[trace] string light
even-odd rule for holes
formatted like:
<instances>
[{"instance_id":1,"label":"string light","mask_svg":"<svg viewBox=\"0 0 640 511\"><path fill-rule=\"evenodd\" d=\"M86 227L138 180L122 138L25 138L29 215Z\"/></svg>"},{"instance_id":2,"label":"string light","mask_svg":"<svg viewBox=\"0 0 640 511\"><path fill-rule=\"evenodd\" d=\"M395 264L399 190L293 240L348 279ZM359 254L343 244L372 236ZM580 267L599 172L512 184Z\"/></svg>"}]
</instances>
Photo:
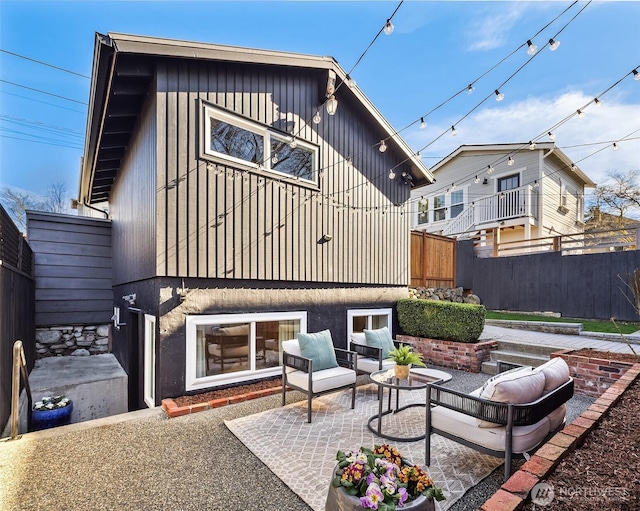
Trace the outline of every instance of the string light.
<instances>
[{"instance_id":1,"label":"string light","mask_svg":"<svg viewBox=\"0 0 640 511\"><path fill-rule=\"evenodd\" d=\"M579 109L576 111L578 118L583 118L585 117L585 113L580 109Z\"/></svg>"},{"instance_id":2,"label":"string light","mask_svg":"<svg viewBox=\"0 0 640 511\"><path fill-rule=\"evenodd\" d=\"M514 163L514 161L512 157L510 155L507 162L508 166L512 166Z\"/></svg>"},{"instance_id":3,"label":"string light","mask_svg":"<svg viewBox=\"0 0 640 511\"><path fill-rule=\"evenodd\" d=\"M504 99L504 94L503 94L498 90L496 88L495 93L496 97L496 101L500 102L501 101Z\"/></svg>"},{"instance_id":4,"label":"string light","mask_svg":"<svg viewBox=\"0 0 640 511\"><path fill-rule=\"evenodd\" d=\"M550 131L549 130L548 135L550 141L555 141L556 137L556 135Z\"/></svg>"},{"instance_id":5,"label":"string light","mask_svg":"<svg viewBox=\"0 0 640 511\"><path fill-rule=\"evenodd\" d=\"M620 148L619 147L615 141L612 146L612 148L615 152L616 151Z\"/></svg>"},{"instance_id":6,"label":"string light","mask_svg":"<svg viewBox=\"0 0 640 511\"><path fill-rule=\"evenodd\" d=\"M530 150L534 150L536 147L536 143L534 141L530 141L529 144L529 148Z\"/></svg>"},{"instance_id":7,"label":"string light","mask_svg":"<svg viewBox=\"0 0 640 511\"><path fill-rule=\"evenodd\" d=\"M488 165L487 168L487 173L489 174L493 173L495 169L494 168L492 165Z\"/></svg>"},{"instance_id":8,"label":"string light","mask_svg":"<svg viewBox=\"0 0 640 511\"><path fill-rule=\"evenodd\" d=\"M386 35L390 35L392 34L394 29L394 25L392 24L390 19L388 19L383 29L383 30Z\"/></svg>"},{"instance_id":9,"label":"string light","mask_svg":"<svg viewBox=\"0 0 640 511\"><path fill-rule=\"evenodd\" d=\"M456 189L456 187L455 183L452 183L450 190L453 191L457 190Z\"/></svg>"},{"instance_id":10,"label":"string light","mask_svg":"<svg viewBox=\"0 0 640 511\"><path fill-rule=\"evenodd\" d=\"M390 168L388 176L391 180L395 179L396 175L392 168L391 170Z\"/></svg>"},{"instance_id":11,"label":"string light","mask_svg":"<svg viewBox=\"0 0 640 511\"><path fill-rule=\"evenodd\" d=\"M603 103L600 99L596 98L594 98L594 103L596 106L597 107L601 107Z\"/></svg>"},{"instance_id":12,"label":"string light","mask_svg":"<svg viewBox=\"0 0 640 511\"><path fill-rule=\"evenodd\" d=\"M552 38L550 39L549 40L549 47L550 51L554 51L559 47L560 43L560 41L555 40Z\"/></svg>"},{"instance_id":13,"label":"string light","mask_svg":"<svg viewBox=\"0 0 640 511\"><path fill-rule=\"evenodd\" d=\"M474 88L473 84L469 84L467 88L466 89L467 94L472 94L474 92Z\"/></svg>"},{"instance_id":14,"label":"string light","mask_svg":"<svg viewBox=\"0 0 640 511\"><path fill-rule=\"evenodd\" d=\"M536 180L538 179L534 180L533 187L534 188L538 188L539 186L538 180Z\"/></svg>"},{"instance_id":15,"label":"string light","mask_svg":"<svg viewBox=\"0 0 640 511\"><path fill-rule=\"evenodd\" d=\"M330 95L325 104L326 109L328 114L332 116L335 115L337 109L338 103L337 99L336 101L334 94Z\"/></svg>"},{"instance_id":16,"label":"string light","mask_svg":"<svg viewBox=\"0 0 640 511\"><path fill-rule=\"evenodd\" d=\"M476 175L474 181L475 184L479 184L480 181L478 175Z\"/></svg>"},{"instance_id":17,"label":"string light","mask_svg":"<svg viewBox=\"0 0 640 511\"><path fill-rule=\"evenodd\" d=\"M528 55L532 56L536 53L538 48L537 47L535 44L533 44L531 40L527 40L528 49L527 50Z\"/></svg>"},{"instance_id":18,"label":"string light","mask_svg":"<svg viewBox=\"0 0 640 511\"><path fill-rule=\"evenodd\" d=\"M387 150L387 147L384 139L383 139L380 141L379 150L382 154L383 153Z\"/></svg>"},{"instance_id":19,"label":"string light","mask_svg":"<svg viewBox=\"0 0 640 511\"><path fill-rule=\"evenodd\" d=\"M290 142L289 144L290 148L295 149L297 146L297 142L295 138L296 137L292 137Z\"/></svg>"},{"instance_id":20,"label":"string light","mask_svg":"<svg viewBox=\"0 0 640 511\"><path fill-rule=\"evenodd\" d=\"M574 173L577 169L576 165L572 163L570 167L573 172L574 170Z\"/></svg>"},{"instance_id":21,"label":"string light","mask_svg":"<svg viewBox=\"0 0 640 511\"><path fill-rule=\"evenodd\" d=\"M640 80L640 74L637 70L633 69L632 72L635 81L636 79L636 81Z\"/></svg>"},{"instance_id":22,"label":"string light","mask_svg":"<svg viewBox=\"0 0 640 511\"><path fill-rule=\"evenodd\" d=\"M453 127L452 125L451 130L451 134L452 136L456 136L458 132L457 131L454 125Z\"/></svg>"},{"instance_id":23,"label":"string light","mask_svg":"<svg viewBox=\"0 0 640 511\"><path fill-rule=\"evenodd\" d=\"M315 124L319 124L321 121L321 117L318 109L312 119L313 123Z\"/></svg>"},{"instance_id":24,"label":"string light","mask_svg":"<svg viewBox=\"0 0 640 511\"><path fill-rule=\"evenodd\" d=\"M427 123L425 122L424 117L421 117L420 128L421 129L425 129L427 127Z\"/></svg>"}]
</instances>

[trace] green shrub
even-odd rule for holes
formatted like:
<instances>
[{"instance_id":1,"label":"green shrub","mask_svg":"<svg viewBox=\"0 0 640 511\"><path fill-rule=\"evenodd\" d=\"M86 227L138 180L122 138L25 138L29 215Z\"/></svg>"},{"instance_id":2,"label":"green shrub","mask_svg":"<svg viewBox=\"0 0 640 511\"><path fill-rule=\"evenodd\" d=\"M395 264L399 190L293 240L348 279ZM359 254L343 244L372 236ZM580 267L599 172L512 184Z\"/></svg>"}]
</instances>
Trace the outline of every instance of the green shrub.
<instances>
[{"instance_id":1,"label":"green shrub","mask_svg":"<svg viewBox=\"0 0 640 511\"><path fill-rule=\"evenodd\" d=\"M441 301L415 299L404 299L397 302L398 317L400 328L406 335L462 342L476 342L481 334L484 327L485 315L485 306Z\"/></svg>"}]
</instances>

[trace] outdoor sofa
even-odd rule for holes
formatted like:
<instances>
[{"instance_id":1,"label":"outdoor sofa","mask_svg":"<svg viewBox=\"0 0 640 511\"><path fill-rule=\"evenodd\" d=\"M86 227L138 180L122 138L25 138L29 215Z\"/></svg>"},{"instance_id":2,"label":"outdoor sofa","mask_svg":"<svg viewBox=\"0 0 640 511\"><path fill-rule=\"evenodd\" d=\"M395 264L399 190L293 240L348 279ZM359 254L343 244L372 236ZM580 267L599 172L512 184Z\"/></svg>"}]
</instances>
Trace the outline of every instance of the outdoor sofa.
<instances>
[{"instance_id":1,"label":"outdoor sofa","mask_svg":"<svg viewBox=\"0 0 640 511\"><path fill-rule=\"evenodd\" d=\"M489 379L482 387L467 394L434 384L430 384L427 392L425 465L430 466L430 436L435 433L484 453L505 459L505 480L511 476L512 457L526 457L528 453L535 450L553 434L565 425L566 403L573 395L574 383L565 360L554 358L536 368L517 366L513 364L498 363L498 375Z\"/></svg>"}]
</instances>

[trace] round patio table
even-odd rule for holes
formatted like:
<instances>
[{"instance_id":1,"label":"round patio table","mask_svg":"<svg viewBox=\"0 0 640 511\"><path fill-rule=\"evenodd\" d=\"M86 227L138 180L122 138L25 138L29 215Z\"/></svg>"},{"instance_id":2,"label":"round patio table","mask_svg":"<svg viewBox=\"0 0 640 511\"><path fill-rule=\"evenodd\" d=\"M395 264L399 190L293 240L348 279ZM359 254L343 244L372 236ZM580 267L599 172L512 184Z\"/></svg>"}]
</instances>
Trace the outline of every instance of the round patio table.
<instances>
[{"instance_id":1,"label":"round patio table","mask_svg":"<svg viewBox=\"0 0 640 511\"><path fill-rule=\"evenodd\" d=\"M377 414L370 417L367 424L370 431L380 437L394 441L407 442L411 442L421 440L425 438L425 434L414 437L398 437L386 434L382 430L382 417L392 413L397 413L408 408L419 406L425 407L427 403L414 403L399 407L399 390L405 390L410 391L423 389L427 389L428 384L437 383L442 383L451 380L452 375L440 370L421 368L411 368L408 379L399 379L395 377L394 368L370 372L370 378L378 387L378 395L379 409ZM383 396L385 387L389 389L389 395L387 409L383 411ZM395 408L391 408L392 394L395 389L396 393ZM373 421L377 421L377 426L375 429L372 425Z\"/></svg>"}]
</instances>

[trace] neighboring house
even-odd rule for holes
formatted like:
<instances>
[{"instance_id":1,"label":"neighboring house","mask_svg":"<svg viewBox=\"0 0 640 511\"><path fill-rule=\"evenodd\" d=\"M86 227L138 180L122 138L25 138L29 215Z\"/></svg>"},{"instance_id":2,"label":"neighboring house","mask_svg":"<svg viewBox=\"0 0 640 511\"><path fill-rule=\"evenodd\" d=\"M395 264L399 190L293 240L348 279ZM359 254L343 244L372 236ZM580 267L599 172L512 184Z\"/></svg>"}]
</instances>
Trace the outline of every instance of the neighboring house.
<instances>
[{"instance_id":1,"label":"neighboring house","mask_svg":"<svg viewBox=\"0 0 640 511\"><path fill-rule=\"evenodd\" d=\"M463 145L430 169L437 181L435 185L415 188L411 193L415 213L412 220L413 228L439 234L461 238L478 238L481 246L486 239L487 252L491 252L491 244L533 239L582 232L584 228L584 189L596 185L553 143L536 143L534 149L529 149L528 144Z\"/></svg>"},{"instance_id":2,"label":"neighboring house","mask_svg":"<svg viewBox=\"0 0 640 511\"><path fill-rule=\"evenodd\" d=\"M130 377L130 391L140 407L157 405L161 399L203 389L280 374L281 342L301 332L331 329L335 345L344 347L350 331L394 324L393 307L397 299L407 297L410 219L405 210L412 186L430 183L433 176L357 87L348 87L346 74L332 58L118 34L96 35L86 140L78 198L80 214L99 216L92 208L108 208L111 225L114 302L113 351ZM389 149L380 152L381 139ZM390 168L398 177L389 179Z\"/></svg>"}]
</instances>

